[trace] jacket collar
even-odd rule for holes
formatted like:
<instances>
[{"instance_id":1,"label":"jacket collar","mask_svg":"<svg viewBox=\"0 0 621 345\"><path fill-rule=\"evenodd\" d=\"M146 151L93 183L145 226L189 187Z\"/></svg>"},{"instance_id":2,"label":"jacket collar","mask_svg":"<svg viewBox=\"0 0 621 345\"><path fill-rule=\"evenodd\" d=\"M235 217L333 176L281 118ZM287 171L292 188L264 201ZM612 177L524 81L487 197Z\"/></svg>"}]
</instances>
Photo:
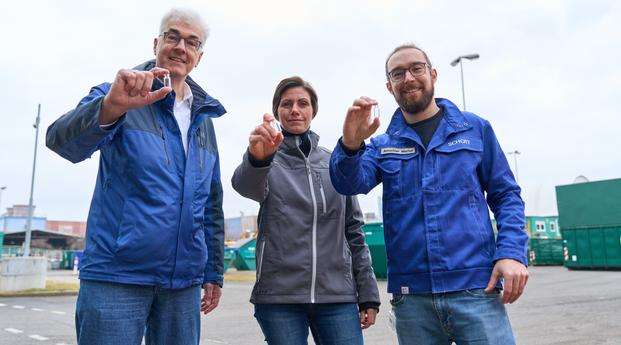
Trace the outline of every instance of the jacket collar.
<instances>
[{"instance_id":1,"label":"jacket collar","mask_svg":"<svg viewBox=\"0 0 621 345\"><path fill-rule=\"evenodd\" d=\"M215 118L219 117L226 113L226 110L218 100L212 97L205 91L189 76L187 76L186 81L193 95L193 99L191 108L192 114L207 113L207 116ZM132 69L144 71L152 69L155 65L155 60L153 59L140 64ZM158 102L164 106L172 108L174 101L174 95L172 93ZM153 83L152 90L156 90L164 86L159 80L155 79Z\"/></svg>"},{"instance_id":2,"label":"jacket collar","mask_svg":"<svg viewBox=\"0 0 621 345\"><path fill-rule=\"evenodd\" d=\"M281 147L287 151L292 150L298 151L298 139L302 136L300 135L289 135L285 136ZM303 135L307 135L311 143L311 152L317 148L319 140L319 135L309 129L306 133L302 134Z\"/></svg>"},{"instance_id":3,"label":"jacket collar","mask_svg":"<svg viewBox=\"0 0 621 345\"><path fill-rule=\"evenodd\" d=\"M464 131L470 129L471 125L467 121L461 110L449 100L441 98L435 98L436 105L443 110L443 117L438 126L427 148L427 152L438 146L442 145L451 134ZM416 142L422 147L422 142L416 131L409 127L403 115L402 111L399 107L393 115L390 123L386 132L391 136L406 138Z\"/></svg>"}]
</instances>

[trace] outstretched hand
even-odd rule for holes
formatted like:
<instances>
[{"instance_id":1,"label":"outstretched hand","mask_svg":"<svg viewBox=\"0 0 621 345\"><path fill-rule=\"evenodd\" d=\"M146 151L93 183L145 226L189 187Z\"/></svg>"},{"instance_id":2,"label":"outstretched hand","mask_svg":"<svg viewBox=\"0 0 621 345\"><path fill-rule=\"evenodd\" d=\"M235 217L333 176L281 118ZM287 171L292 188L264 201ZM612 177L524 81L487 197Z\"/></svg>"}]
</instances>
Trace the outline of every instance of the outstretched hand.
<instances>
[{"instance_id":1,"label":"outstretched hand","mask_svg":"<svg viewBox=\"0 0 621 345\"><path fill-rule=\"evenodd\" d=\"M173 90L168 86L163 87L155 91L151 91L152 85L155 78L163 77L169 74L169 71L162 68L156 67L148 71L140 71L123 69L118 72L112 85L110 90L103 100L102 108L99 119L100 125L106 125L114 122L129 110L142 107L153 103L163 98Z\"/></svg>"},{"instance_id":2,"label":"outstretched hand","mask_svg":"<svg viewBox=\"0 0 621 345\"><path fill-rule=\"evenodd\" d=\"M365 139L369 138L378 128L380 124L379 117L373 117L371 114L372 107L378 104L376 101L370 98L364 96L355 100L352 106L348 108L345 121L343 128L343 134L342 141L344 146L351 150L357 150Z\"/></svg>"}]
</instances>

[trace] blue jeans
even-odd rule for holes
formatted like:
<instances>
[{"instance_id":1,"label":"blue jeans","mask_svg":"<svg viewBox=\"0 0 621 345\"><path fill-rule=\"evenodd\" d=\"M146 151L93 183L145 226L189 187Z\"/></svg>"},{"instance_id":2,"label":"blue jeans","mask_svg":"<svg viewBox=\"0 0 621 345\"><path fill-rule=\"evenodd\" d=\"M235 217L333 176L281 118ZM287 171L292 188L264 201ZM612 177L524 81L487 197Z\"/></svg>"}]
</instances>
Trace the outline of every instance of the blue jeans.
<instances>
[{"instance_id":1,"label":"blue jeans","mask_svg":"<svg viewBox=\"0 0 621 345\"><path fill-rule=\"evenodd\" d=\"M85 345L139 345L144 335L147 345L165 344L186 345L194 345L199 344L200 334L200 285L184 289L174 290L163 289L152 286L143 286L81 280L79 293L76 305L76 328L78 344Z\"/></svg>"},{"instance_id":2,"label":"blue jeans","mask_svg":"<svg viewBox=\"0 0 621 345\"><path fill-rule=\"evenodd\" d=\"M397 334L400 345L448 345L454 342L458 345L511 345L515 343L508 317L505 308L500 299L499 289L487 295L482 288L450 293L399 295L394 295L391 302L395 316Z\"/></svg>"},{"instance_id":3,"label":"blue jeans","mask_svg":"<svg viewBox=\"0 0 621 345\"><path fill-rule=\"evenodd\" d=\"M310 328L316 345L363 345L363 339L358 310L358 306L353 303L335 303L331 304L255 304L255 316L269 345L306 345Z\"/></svg>"}]
</instances>

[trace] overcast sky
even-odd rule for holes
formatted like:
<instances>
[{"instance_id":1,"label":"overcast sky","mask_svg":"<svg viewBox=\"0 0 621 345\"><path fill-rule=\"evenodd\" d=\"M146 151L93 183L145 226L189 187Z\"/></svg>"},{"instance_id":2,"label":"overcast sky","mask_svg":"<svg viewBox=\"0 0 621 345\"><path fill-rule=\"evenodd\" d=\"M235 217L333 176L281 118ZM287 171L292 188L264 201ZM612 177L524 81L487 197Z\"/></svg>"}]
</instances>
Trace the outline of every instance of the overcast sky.
<instances>
[{"instance_id":1,"label":"overcast sky","mask_svg":"<svg viewBox=\"0 0 621 345\"><path fill-rule=\"evenodd\" d=\"M504 151L519 150L519 179L529 214L556 214L555 185L571 183L580 173L593 180L621 177L620 105L621 101L621 6L619 1L357 1L226 1L175 1L175 6L192 7L204 16L212 29L201 64L191 76L224 104L229 113L214 121L220 150L225 216L256 213L259 205L238 195L230 186L230 179L246 148L248 133L271 108L271 97L278 80L296 74L312 82L319 95L319 112L311 127L321 136L320 144L331 149L339 138L346 108L358 96L367 95L380 101L383 133L397 104L384 87L383 61L392 48L404 42L415 42L426 50L439 73L435 96L447 98L462 106L459 70L448 63L460 54L479 53L481 59L464 63L467 109L491 121ZM118 69L131 67L152 58L152 42L158 31L160 18L170 6L170 1L57 1L4 1L0 3L2 41L0 85L0 185L9 187L2 195L2 207L28 202L35 132L32 127L38 102L42 102L42 121L35 189L36 213L53 219L86 220L98 166L98 154L75 166L44 147L45 129L58 117L75 106L93 85L112 80ZM380 186L360 200L365 212L376 212Z\"/></svg>"}]
</instances>

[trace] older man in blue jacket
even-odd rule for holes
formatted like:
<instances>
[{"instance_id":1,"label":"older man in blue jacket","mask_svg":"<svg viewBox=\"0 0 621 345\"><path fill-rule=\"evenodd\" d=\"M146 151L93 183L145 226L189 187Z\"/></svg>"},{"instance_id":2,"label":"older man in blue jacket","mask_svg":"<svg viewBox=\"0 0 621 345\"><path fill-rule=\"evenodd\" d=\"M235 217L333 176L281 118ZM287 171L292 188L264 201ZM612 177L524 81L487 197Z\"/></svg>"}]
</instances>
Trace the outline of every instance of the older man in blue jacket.
<instances>
[{"instance_id":1,"label":"older man in blue jacket","mask_svg":"<svg viewBox=\"0 0 621 345\"><path fill-rule=\"evenodd\" d=\"M188 75L200 62L209 29L194 11L173 9L162 18L159 36L153 40L155 59L130 70L120 70L112 84L106 83L94 87L76 108L61 117L47 129L47 146L74 164L88 158L96 151L100 151L99 171L87 223L86 247L80 270L80 290L76 307L76 329L79 344L140 344L144 334L147 344L198 344L200 336L200 312L210 312L218 305L223 278L223 242L224 238L221 185L218 153L212 120L226 113L224 107L197 85ZM205 290L201 301L201 285Z\"/></svg>"},{"instance_id":2,"label":"older man in blue jacket","mask_svg":"<svg viewBox=\"0 0 621 345\"><path fill-rule=\"evenodd\" d=\"M399 344L514 344L514 340L504 304L516 301L522 293L528 279L526 251L528 237L525 231L524 204L520 196L520 191L489 122L469 112L461 111L450 101L434 97L434 85L438 76L426 53L416 46L410 44L396 47L386 61L387 88L399 105L385 134L372 138L368 146L363 142L379 128L379 118L371 116L371 109L377 102L367 97L358 98L348 110L341 139L332 154L330 167L331 179L337 191L347 195L366 193L382 182L385 238L388 261L388 290L392 295ZM498 223L498 233L495 239L488 211L488 204Z\"/></svg>"}]
</instances>

